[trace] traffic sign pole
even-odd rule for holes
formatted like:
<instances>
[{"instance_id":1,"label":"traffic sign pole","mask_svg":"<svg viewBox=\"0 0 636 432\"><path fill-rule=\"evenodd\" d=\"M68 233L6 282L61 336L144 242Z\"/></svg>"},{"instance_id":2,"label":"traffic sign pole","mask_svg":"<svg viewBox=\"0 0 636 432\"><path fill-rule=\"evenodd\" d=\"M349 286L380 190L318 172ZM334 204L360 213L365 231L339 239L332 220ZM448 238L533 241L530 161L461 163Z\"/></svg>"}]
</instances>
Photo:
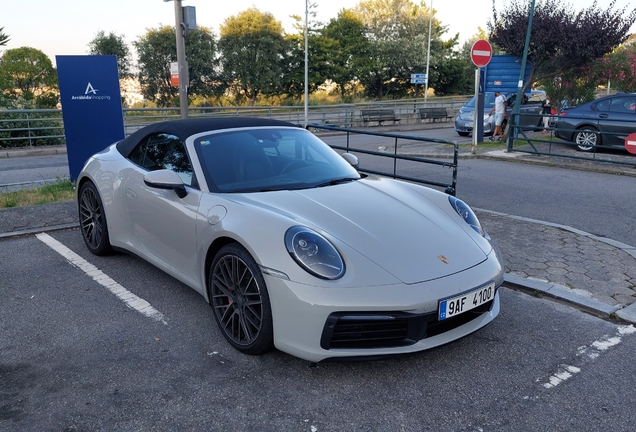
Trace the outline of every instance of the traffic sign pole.
<instances>
[{"instance_id":1,"label":"traffic sign pole","mask_svg":"<svg viewBox=\"0 0 636 432\"><path fill-rule=\"evenodd\" d=\"M479 141L483 139L483 117L484 93L480 89L480 69L488 65L492 57L493 52L491 44L487 40L481 39L476 41L471 48L471 59L477 68L475 74L475 110L473 116L473 144L472 151L474 154L475 147Z\"/></svg>"}]
</instances>

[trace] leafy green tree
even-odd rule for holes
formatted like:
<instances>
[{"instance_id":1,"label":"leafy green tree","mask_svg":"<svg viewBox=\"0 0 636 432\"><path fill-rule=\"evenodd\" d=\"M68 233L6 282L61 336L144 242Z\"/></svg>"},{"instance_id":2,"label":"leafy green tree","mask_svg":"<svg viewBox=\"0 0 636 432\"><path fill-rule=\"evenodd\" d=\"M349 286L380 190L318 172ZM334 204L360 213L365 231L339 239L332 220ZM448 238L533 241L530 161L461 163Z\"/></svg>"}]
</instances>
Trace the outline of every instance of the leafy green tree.
<instances>
[{"instance_id":1,"label":"leafy green tree","mask_svg":"<svg viewBox=\"0 0 636 432\"><path fill-rule=\"evenodd\" d=\"M632 35L630 43L626 43L611 53L607 55L598 61L594 68L594 75L603 84L608 83L614 89L625 92L636 92L636 46L633 42L636 35Z\"/></svg>"},{"instance_id":2,"label":"leafy green tree","mask_svg":"<svg viewBox=\"0 0 636 432\"><path fill-rule=\"evenodd\" d=\"M253 106L260 95L278 94L281 90L285 58L285 54L288 50L287 44L283 34L282 24L270 13L265 13L253 7L226 19L220 28L219 51L223 79L235 96L247 98L249 105Z\"/></svg>"},{"instance_id":3,"label":"leafy green tree","mask_svg":"<svg viewBox=\"0 0 636 432\"><path fill-rule=\"evenodd\" d=\"M179 105L179 89L170 85L170 62L177 62L176 51L176 36L174 32L174 27L163 26L156 29L148 29L146 33L133 43L138 53L138 76L142 89L142 93L145 98L152 101L156 101L157 105L163 107ZM188 97L201 96L205 97L213 94L216 76L214 59L216 55L216 43L213 33L205 27L188 31L185 41L185 51L189 72Z\"/></svg>"},{"instance_id":4,"label":"leafy green tree","mask_svg":"<svg viewBox=\"0 0 636 432\"><path fill-rule=\"evenodd\" d=\"M599 78L594 72L592 67L588 66L571 70L563 73L558 76L545 78L539 81L542 88L550 98L552 102L552 106L557 112L561 112L561 106L574 106L594 99L597 87L599 83Z\"/></svg>"},{"instance_id":5,"label":"leafy green tree","mask_svg":"<svg viewBox=\"0 0 636 432\"><path fill-rule=\"evenodd\" d=\"M370 43L366 36L367 28L358 16L352 10L342 9L336 18L331 20L322 31L322 35L330 41L328 56L331 66L329 78L337 84L340 94L344 98L354 92L356 82L369 74L371 66L369 62L370 54Z\"/></svg>"},{"instance_id":6,"label":"leafy green tree","mask_svg":"<svg viewBox=\"0 0 636 432\"><path fill-rule=\"evenodd\" d=\"M113 55L117 56L118 67L120 77L123 78L131 76L131 53L129 48L124 39L124 35L120 36L111 31L107 36L104 31L100 30L92 40L88 43L89 54L94 55Z\"/></svg>"},{"instance_id":7,"label":"leafy green tree","mask_svg":"<svg viewBox=\"0 0 636 432\"><path fill-rule=\"evenodd\" d=\"M0 46L6 46L7 43L10 39L8 35L7 35L3 32L4 28L5 27L1 27L0 30Z\"/></svg>"},{"instance_id":8,"label":"leafy green tree","mask_svg":"<svg viewBox=\"0 0 636 432\"><path fill-rule=\"evenodd\" d=\"M308 9L310 18L308 22L308 93L312 93L332 75L332 65L330 56L333 52L332 42L320 34L323 24L315 20L316 14L316 3L310 3ZM304 35L305 19L293 14L295 21L294 27L298 33L284 35L288 49L283 61L282 92L293 96L295 101L301 101L304 95L305 51L305 40Z\"/></svg>"},{"instance_id":9,"label":"leafy green tree","mask_svg":"<svg viewBox=\"0 0 636 432\"><path fill-rule=\"evenodd\" d=\"M569 4L565 4L560 0L537 0L534 11L528 53L528 58L532 66L531 78L526 85L526 89L532 82L565 75L593 65L595 61L611 51L627 39L630 28L636 19L636 8L627 14L626 8L614 10L616 1L612 0L608 8L599 9L595 2L587 8L576 13ZM493 1L493 20L488 23L490 34L490 41L499 46L509 54L521 57L524 53L529 11L527 2L509 2L501 13L497 12Z\"/></svg>"},{"instance_id":10,"label":"leafy green tree","mask_svg":"<svg viewBox=\"0 0 636 432\"><path fill-rule=\"evenodd\" d=\"M57 101L56 91L57 87L57 74L48 56L41 51L29 46L7 50L0 60L0 80L2 93L12 98L19 98L36 103L39 97L44 105L55 105Z\"/></svg>"},{"instance_id":11,"label":"leafy green tree","mask_svg":"<svg viewBox=\"0 0 636 432\"><path fill-rule=\"evenodd\" d=\"M430 62L435 66L441 56L447 55L442 52L450 46L442 42L441 37L447 30L434 16L434 12L423 3L416 5L410 0L363 0L352 10L368 29L367 35L369 42L369 73L362 81L369 96L381 99L386 95L393 97L403 97L411 92L410 74L425 72L427 60L429 24L433 24L431 29ZM429 72L429 85L433 88L441 72L434 67Z\"/></svg>"}]
</instances>

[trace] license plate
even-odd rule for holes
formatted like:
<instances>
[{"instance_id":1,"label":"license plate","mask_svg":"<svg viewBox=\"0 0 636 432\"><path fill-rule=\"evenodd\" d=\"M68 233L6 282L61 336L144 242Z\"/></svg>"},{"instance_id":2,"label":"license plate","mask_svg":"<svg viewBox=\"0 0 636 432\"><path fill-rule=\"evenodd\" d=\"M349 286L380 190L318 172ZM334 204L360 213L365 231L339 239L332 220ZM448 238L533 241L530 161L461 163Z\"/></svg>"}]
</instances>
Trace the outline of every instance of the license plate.
<instances>
[{"instance_id":1,"label":"license plate","mask_svg":"<svg viewBox=\"0 0 636 432\"><path fill-rule=\"evenodd\" d=\"M493 283L487 285L452 298L439 301L438 317L439 321L453 317L477 307L492 300L495 294L495 284Z\"/></svg>"}]
</instances>

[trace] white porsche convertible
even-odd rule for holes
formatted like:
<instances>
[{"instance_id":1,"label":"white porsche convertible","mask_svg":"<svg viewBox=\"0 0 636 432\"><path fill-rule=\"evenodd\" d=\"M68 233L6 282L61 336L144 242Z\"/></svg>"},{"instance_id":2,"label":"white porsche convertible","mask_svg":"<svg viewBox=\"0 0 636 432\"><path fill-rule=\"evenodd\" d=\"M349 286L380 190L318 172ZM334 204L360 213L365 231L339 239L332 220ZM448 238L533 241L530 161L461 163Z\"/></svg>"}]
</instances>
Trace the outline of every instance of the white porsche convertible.
<instances>
[{"instance_id":1,"label":"white porsche convertible","mask_svg":"<svg viewBox=\"0 0 636 432\"><path fill-rule=\"evenodd\" d=\"M117 250L131 251L199 292L210 304L222 334L238 351L258 355L274 348L307 360L360 359L416 352L451 342L484 326L495 318L500 308L498 289L503 280L503 264L497 248L482 228L472 210L459 199L421 185L358 173L356 156L337 153L309 131L286 122L251 118L177 120L149 125L88 159L77 180L80 227L86 245L93 254L104 255Z\"/></svg>"}]
</instances>

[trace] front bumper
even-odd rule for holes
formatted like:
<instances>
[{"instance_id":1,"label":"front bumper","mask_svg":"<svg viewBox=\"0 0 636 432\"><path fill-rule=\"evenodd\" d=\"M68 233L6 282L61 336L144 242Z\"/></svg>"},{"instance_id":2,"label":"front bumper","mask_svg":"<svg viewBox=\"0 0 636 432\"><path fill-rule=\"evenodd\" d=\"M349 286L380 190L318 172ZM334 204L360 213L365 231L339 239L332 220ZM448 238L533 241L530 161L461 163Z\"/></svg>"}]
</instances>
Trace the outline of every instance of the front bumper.
<instances>
[{"instance_id":1,"label":"front bumper","mask_svg":"<svg viewBox=\"0 0 636 432\"><path fill-rule=\"evenodd\" d=\"M359 359L417 352L445 344L472 333L490 322L498 315L500 307L498 290L493 300L477 309L466 312L450 320L437 321L438 300L469 291L493 280L497 288L503 281L503 267L497 253L493 251L486 260L477 266L444 278L412 285L398 284L386 286L345 288L324 288L306 285L266 276L272 309L274 325L274 342L277 349L312 362L317 362L329 359ZM363 324L380 332L389 331L395 336L388 343L375 341L365 342L357 345L336 340L341 334L339 326L351 324L355 317L361 317L368 322L360 321L352 325Z\"/></svg>"},{"instance_id":2,"label":"front bumper","mask_svg":"<svg viewBox=\"0 0 636 432\"><path fill-rule=\"evenodd\" d=\"M470 121L456 120L455 123L455 131L457 132L472 133L473 131L474 122ZM484 124L483 133L486 134L492 133L494 130L494 123L486 122Z\"/></svg>"}]
</instances>

